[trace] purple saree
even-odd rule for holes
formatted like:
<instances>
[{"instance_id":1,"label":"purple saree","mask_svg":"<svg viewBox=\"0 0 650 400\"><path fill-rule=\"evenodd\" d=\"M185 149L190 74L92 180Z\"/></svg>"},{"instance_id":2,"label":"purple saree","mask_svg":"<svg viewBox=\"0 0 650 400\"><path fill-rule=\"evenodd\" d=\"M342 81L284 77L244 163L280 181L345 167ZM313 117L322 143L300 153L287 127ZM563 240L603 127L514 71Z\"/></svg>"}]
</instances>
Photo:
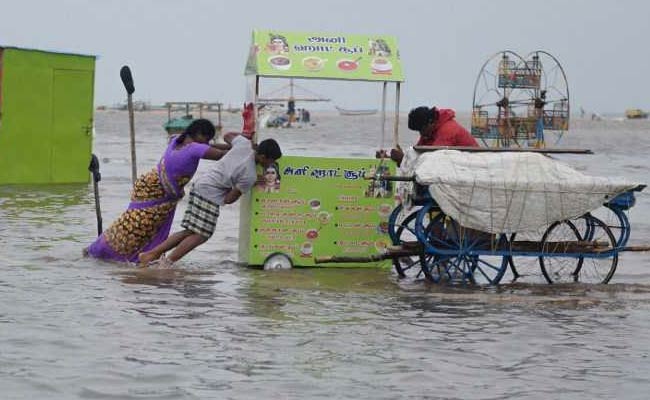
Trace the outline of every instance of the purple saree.
<instances>
[{"instance_id":1,"label":"purple saree","mask_svg":"<svg viewBox=\"0 0 650 400\"><path fill-rule=\"evenodd\" d=\"M156 168L140 176L135 182L131 196L131 200L127 210L87 248L87 252L90 256L107 260L127 262L138 262L138 253L152 249L168 237L172 224L177 203L184 195L184 186L192 177L196 171L200 160L208 149L210 145L193 142L184 146L178 146L174 137L170 143Z\"/></svg>"}]
</instances>

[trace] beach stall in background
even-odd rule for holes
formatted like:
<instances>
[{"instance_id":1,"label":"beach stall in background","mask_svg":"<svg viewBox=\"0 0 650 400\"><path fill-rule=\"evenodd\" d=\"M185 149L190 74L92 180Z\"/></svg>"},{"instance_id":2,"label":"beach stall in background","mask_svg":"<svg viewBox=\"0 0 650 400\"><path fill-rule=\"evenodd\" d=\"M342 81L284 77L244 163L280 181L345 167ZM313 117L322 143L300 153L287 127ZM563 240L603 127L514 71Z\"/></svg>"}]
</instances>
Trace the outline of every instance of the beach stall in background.
<instances>
[{"instance_id":1,"label":"beach stall in background","mask_svg":"<svg viewBox=\"0 0 650 400\"><path fill-rule=\"evenodd\" d=\"M240 224L239 261L248 265L263 265L266 269L302 266L316 266L315 259L321 255L362 256L382 254L390 244L388 233L388 218L395 202L395 188L391 182L365 179L369 177L394 173L394 164L389 160L350 158L308 157L284 154L277 165L264 171L265 183L257 186L241 201ZM255 78L255 86L253 104L258 104L261 78L328 79L377 82L383 84L381 122L377 130L377 142L384 139L386 132L386 108L387 86L390 81L395 83L395 114L393 134L393 144L397 143L400 87L403 77L396 38L389 36L283 32L262 30L255 30L245 73ZM362 266L390 265L390 261L384 260ZM318 264L318 266L345 266L348 264Z\"/></svg>"},{"instance_id":2,"label":"beach stall in background","mask_svg":"<svg viewBox=\"0 0 650 400\"><path fill-rule=\"evenodd\" d=\"M0 184L84 183L90 180L88 169L92 150L94 82L95 56L0 46Z\"/></svg>"}]
</instances>

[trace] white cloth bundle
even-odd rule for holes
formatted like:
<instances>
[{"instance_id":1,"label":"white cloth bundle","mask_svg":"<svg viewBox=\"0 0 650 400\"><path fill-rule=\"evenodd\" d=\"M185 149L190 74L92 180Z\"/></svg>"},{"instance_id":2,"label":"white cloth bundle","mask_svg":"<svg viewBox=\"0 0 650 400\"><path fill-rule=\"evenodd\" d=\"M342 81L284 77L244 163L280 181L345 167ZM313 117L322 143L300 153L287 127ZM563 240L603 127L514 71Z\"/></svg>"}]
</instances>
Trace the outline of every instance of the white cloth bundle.
<instances>
[{"instance_id":1,"label":"white cloth bundle","mask_svg":"<svg viewBox=\"0 0 650 400\"><path fill-rule=\"evenodd\" d=\"M476 153L451 150L441 150L420 154L413 169L418 183L429 187L430 193L443 211L463 226L491 233L512 233L535 232L557 221L578 217L601 206L604 202L639 185L621 178L611 178L587 176L563 163L540 154L530 152Z\"/></svg>"}]
</instances>

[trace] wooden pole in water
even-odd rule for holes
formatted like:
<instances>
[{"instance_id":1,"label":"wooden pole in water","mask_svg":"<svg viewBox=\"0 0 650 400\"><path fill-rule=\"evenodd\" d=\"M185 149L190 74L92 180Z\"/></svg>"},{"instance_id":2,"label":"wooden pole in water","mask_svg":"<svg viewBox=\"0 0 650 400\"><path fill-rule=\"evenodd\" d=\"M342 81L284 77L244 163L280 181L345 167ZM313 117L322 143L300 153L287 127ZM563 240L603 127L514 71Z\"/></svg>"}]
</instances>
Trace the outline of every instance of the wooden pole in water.
<instances>
[{"instance_id":1,"label":"wooden pole in water","mask_svg":"<svg viewBox=\"0 0 650 400\"><path fill-rule=\"evenodd\" d=\"M93 183L95 203L96 214L97 222L97 228L98 236L103 232L102 224L102 219L100 205L100 201L98 183L101 179L101 175L99 169L99 163L98 159L95 154L92 154L90 163L88 169L92 173L93 177Z\"/></svg>"},{"instance_id":2,"label":"wooden pole in water","mask_svg":"<svg viewBox=\"0 0 650 400\"><path fill-rule=\"evenodd\" d=\"M129 116L130 136L131 152L132 174L132 183L135 183L137 176L137 164L136 160L135 137L134 118L132 96L135 90L132 75L129 67L125 65L121 68L120 75L126 91L127 93L127 104Z\"/></svg>"},{"instance_id":3,"label":"wooden pole in water","mask_svg":"<svg viewBox=\"0 0 650 400\"><path fill-rule=\"evenodd\" d=\"M134 116L134 112L132 100L132 95L128 94L128 110L129 116L130 138L130 142L132 174L132 183L135 183L137 176L137 165L136 156L135 139Z\"/></svg>"}]
</instances>

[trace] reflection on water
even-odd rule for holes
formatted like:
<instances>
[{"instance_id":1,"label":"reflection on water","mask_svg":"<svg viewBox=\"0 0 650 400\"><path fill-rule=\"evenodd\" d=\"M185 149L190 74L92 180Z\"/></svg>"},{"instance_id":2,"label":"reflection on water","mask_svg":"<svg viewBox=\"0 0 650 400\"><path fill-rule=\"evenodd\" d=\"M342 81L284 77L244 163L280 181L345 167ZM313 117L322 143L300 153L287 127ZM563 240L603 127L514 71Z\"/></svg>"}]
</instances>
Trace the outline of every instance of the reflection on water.
<instances>
[{"instance_id":1,"label":"reflection on water","mask_svg":"<svg viewBox=\"0 0 650 400\"><path fill-rule=\"evenodd\" d=\"M215 236L172 269L141 269L131 265L115 265L82 257L81 250L96 235L92 184L0 187L0 352L0 383L6 398L167 398L172 399L227 398L466 398L602 398L646 399L650 380L650 253L623 253L611 285L539 285L539 265L516 262L528 279L495 287L452 287L433 285L423 280L400 280L391 269L319 268L271 272L237 265L238 207L224 207ZM641 181L647 179L648 123L577 121L576 132L565 137L567 147L589 147L597 153L593 156L566 156L567 161L594 175L622 175ZM375 133L380 125L376 117L346 119L314 113L315 127L270 131L290 154L304 154L300 149L336 156L371 156ZM100 197L105 226L127 206L130 178L127 114L108 111L97 115L96 152L101 161ZM136 113L140 172L155 164L166 139L161 127L167 114ZM633 225L632 242L643 245L650 237L649 200L643 193L629 215ZM240 126L236 117L226 116L226 130ZM414 141L412 133L404 132L403 144ZM611 148L612 135L616 135L617 147Z\"/></svg>"}]
</instances>

